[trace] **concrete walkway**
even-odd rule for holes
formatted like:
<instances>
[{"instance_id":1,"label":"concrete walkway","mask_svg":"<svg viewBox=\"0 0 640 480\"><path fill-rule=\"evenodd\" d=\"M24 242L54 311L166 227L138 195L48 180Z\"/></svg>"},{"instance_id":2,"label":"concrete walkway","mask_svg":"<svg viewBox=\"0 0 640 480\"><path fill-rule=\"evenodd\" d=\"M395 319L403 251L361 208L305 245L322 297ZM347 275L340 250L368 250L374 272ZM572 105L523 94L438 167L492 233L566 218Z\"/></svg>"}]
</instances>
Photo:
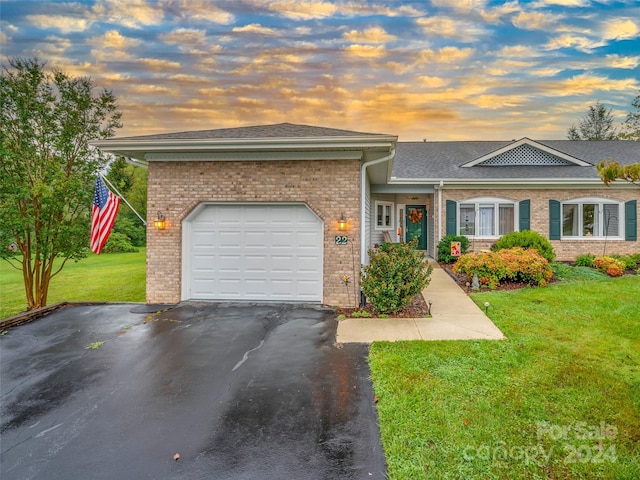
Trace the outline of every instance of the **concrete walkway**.
<instances>
[{"instance_id":1,"label":"concrete walkway","mask_svg":"<svg viewBox=\"0 0 640 480\"><path fill-rule=\"evenodd\" d=\"M432 300L432 318L348 318L338 322L337 343L370 343L374 341L423 340L458 340L481 339L505 339L504 335L485 314L455 282L436 262L429 262L433 267L430 284L421 292L427 301Z\"/></svg>"}]
</instances>

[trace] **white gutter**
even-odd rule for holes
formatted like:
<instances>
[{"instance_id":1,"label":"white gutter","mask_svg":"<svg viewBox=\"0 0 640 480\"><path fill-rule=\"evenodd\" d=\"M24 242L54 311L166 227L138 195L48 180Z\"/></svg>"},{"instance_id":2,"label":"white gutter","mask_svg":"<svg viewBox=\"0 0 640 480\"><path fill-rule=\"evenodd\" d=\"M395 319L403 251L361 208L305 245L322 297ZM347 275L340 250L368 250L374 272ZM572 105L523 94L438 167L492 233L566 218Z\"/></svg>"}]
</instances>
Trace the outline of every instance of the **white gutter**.
<instances>
[{"instance_id":1,"label":"white gutter","mask_svg":"<svg viewBox=\"0 0 640 480\"><path fill-rule=\"evenodd\" d=\"M436 245L442 238L442 192L444 185L444 181L440 180L438 191L438 237L436 240ZM437 258L437 253L436 256Z\"/></svg>"},{"instance_id":2,"label":"white gutter","mask_svg":"<svg viewBox=\"0 0 640 480\"><path fill-rule=\"evenodd\" d=\"M442 179L451 186L466 187L474 185L508 185L555 185L596 184L594 185L603 184L600 178L590 177L582 178L557 177L553 178L485 178L471 179L449 178ZM413 179L407 178L398 178L392 177L388 183L389 185L418 184L437 184L441 179L439 178L417 178Z\"/></svg>"},{"instance_id":3,"label":"white gutter","mask_svg":"<svg viewBox=\"0 0 640 480\"><path fill-rule=\"evenodd\" d=\"M366 236L365 232L366 218L365 205L366 197L365 199L366 185L366 169L371 166L388 161L394 157L395 153L395 147L392 147L391 152L387 155L381 158L367 162L361 165L361 203L360 208L361 212L360 225L361 232L360 233L361 238L360 255L360 263L362 263L366 254Z\"/></svg>"},{"instance_id":4,"label":"white gutter","mask_svg":"<svg viewBox=\"0 0 640 480\"><path fill-rule=\"evenodd\" d=\"M142 160L134 159L126 156L122 156L127 164L138 167L141 167L145 169L148 169L148 162L140 161Z\"/></svg>"}]
</instances>

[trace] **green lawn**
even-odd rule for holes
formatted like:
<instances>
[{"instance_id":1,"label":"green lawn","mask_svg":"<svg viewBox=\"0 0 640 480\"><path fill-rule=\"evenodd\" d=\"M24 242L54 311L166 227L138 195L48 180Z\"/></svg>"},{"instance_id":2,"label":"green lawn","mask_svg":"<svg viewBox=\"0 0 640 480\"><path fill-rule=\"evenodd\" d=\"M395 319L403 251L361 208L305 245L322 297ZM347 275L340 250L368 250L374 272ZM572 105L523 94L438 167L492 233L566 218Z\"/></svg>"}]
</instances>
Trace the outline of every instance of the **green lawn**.
<instances>
[{"instance_id":1,"label":"green lawn","mask_svg":"<svg viewBox=\"0 0 640 480\"><path fill-rule=\"evenodd\" d=\"M145 248L136 253L90 255L76 263L72 261L68 262L60 273L52 279L48 300L49 305L61 301L98 301L121 302L145 302L145 282L146 278L145 267L146 257ZM0 318L5 318L27 309L21 271L12 268L7 262L0 260Z\"/></svg>"},{"instance_id":2,"label":"green lawn","mask_svg":"<svg viewBox=\"0 0 640 480\"><path fill-rule=\"evenodd\" d=\"M370 361L380 420L380 427L391 479L510 479L551 478L640 479L640 275L613 279L605 278L556 284L546 288L528 288L520 291L479 293L472 296L477 304L490 303L489 316L508 338L503 341L407 342L379 342L371 346Z\"/></svg>"}]
</instances>

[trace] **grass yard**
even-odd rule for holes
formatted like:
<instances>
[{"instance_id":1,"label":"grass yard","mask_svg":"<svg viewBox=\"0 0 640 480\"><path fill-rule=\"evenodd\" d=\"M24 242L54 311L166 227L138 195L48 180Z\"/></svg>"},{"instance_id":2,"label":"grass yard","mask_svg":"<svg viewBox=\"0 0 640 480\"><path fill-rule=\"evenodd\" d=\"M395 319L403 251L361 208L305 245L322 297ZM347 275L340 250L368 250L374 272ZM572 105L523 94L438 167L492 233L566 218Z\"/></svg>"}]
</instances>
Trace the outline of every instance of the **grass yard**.
<instances>
[{"instance_id":1,"label":"grass yard","mask_svg":"<svg viewBox=\"0 0 640 480\"><path fill-rule=\"evenodd\" d=\"M405 342L372 344L370 361L383 441L391 479L573 479L640 479L640 276L583 280L573 280L545 288L529 288L517 291L479 293L472 296L479 305L490 302L489 316L508 338L503 341Z\"/></svg>"},{"instance_id":2,"label":"grass yard","mask_svg":"<svg viewBox=\"0 0 640 480\"><path fill-rule=\"evenodd\" d=\"M146 250L142 247L138 253L108 254L92 255L78 262L69 261L60 273L52 279L48 299L49 304L66 301L145 302ZM14 269L6 261L0 261L0 318L5 318L26 310L26 303L21 271Z\"/></svg>"}]
</instances>

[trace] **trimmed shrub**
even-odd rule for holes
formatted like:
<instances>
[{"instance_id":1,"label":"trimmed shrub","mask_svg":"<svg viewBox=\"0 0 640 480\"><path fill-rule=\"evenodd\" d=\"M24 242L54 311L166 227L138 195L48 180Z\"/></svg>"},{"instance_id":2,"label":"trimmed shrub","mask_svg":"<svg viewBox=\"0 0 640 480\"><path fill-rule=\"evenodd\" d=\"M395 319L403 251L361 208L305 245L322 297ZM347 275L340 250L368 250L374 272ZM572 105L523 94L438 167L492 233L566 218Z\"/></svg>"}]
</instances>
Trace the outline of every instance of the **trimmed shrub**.
<instances>
[{"instance_id":1,"label":"trimmed shrub","mask_svg":"<svg viewBox=\"0 0 640 480\"><path fill-rule=\"evenodd\" d=\"M634 256L630 255L623 255L625 256L613 254L612 253L611 257L619 261L624 265L624 269L627 270L635 270L636 268L637 262Z\"/></svg>"},{"instance_id":2,"label":"trimmed shrub","mask_svg":"<svg viewBox=\"0 0 640 480\"><path fill-rule=\"evenodd\" d=\"M469 248L469 240L466 236L450 234L441 239L437 246L437 260L446 263L454 263L461 257L451 256L451 242L461 242L461 254L465 254Z\"/></svg>"},{"instance_id":3,"label":"trimmed shrub","mask_svg":"<svg viewBox=\"0 0 640 480\"><path fill-rule=\"evenodd\" d=\"M594 266L594 259L597 257L593 254L589 253L585 254L583 254L578 256L574 262L574 266L590 267L593 268Z\"/></svg>"},{"instance_id":4,"label":"trimmed shrub","mask_svg":"<svg viewBox=\"0 0 640 480\"><path fill-rule=\"evenodd\" d=\"M138 249L132 245L128 236L124 234L112 231L102 252L105 253L131 253L138 252Z\"/></svg>"},{"instance_id":5,"label":"trimmed shrub","mask_svg":"<svg viewBox=\"0 0 640 480\"><path fill-rule=\"evenodd\" d=\"M389 243L381 245L378 250L369 250L370 264L363 268L363 277L361 281L361 287L368 300L373 304L373 308L376 313L392 313L409 304L414 296L419 293L429 284L432 268L427 262L422 253L417 250L417 238L407 243Z\"/></svg>"},{"instance_id":6,"label":"trimmed shrub","mask_svg":"<svg viewBox=\"0 0 640 480\"><path fill-rule=\"evenodd\" d=\"M608 275L612 277L618 277L624 275L624 263L612 257L608 256L601 257L594 258L594 265L597 270Z\"/></svg>"},{"instance_id":7,"label":"trimmed shrub","mask_svg":"<svg viewBox=\"0 0 640 480\"><path fill-rule=\"evenodd\" d=\"M543 257L534 249L526 249L519 247L509 248L494 252L485 252L463 255L453 267L454 273L465 273L470 281L476 273L480 283L490 288L496 288L504 281L522 282L545 287L553 276L553 271L547 259Z\"/></svg>"},{"instance_id":8,"label":"trimmed shrub","mask_svg":"<svg viewBox=\"0 0 640 480\"><path fill-rule=\"evenodd\" d=\"M503 235L492 247L491 250L496 252L505 249L516 247L521 247L527 249L536 249L542 257L546 259L549 263L553 263L555 256L555 252L550 242L543 235L531 230L524 230Z\"/></svg>"}]
</instances>

